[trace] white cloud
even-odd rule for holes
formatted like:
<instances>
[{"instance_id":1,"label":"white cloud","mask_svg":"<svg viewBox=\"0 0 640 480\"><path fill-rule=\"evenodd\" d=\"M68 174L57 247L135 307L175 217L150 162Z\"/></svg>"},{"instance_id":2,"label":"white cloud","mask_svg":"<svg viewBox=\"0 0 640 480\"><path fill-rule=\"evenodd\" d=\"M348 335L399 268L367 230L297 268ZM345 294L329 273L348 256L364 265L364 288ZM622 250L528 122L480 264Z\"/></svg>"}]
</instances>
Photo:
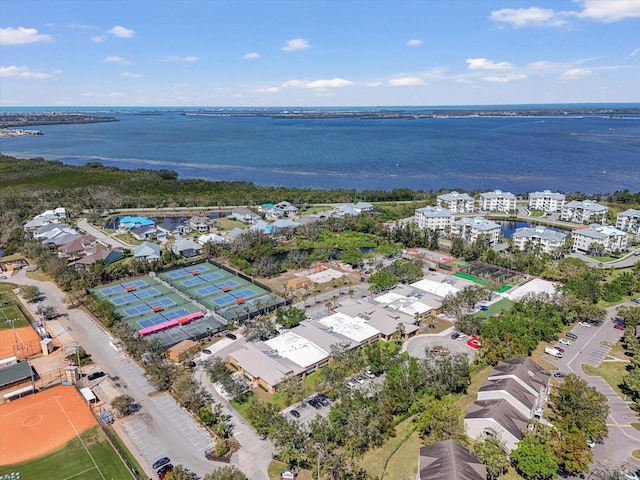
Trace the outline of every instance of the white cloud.
<instances>
[{"instance_id":1,"label":"white cloud","mask_svg":"<svg viewBox=\"0 0 640 480\"><path fill-rule=\"evenodd\" d=\"M415 77L403 77L399 78L394 78L389 81L390 86L396 87L413 86L425 86L426 84L422 79Z\"/></svg>"},{"instance_id":2,"label":"white cloud","mask_svg":"<svg viewBox=\"0 0 640 480\"><path fill-rule=\"evenodd\" d=\"M307 49L312 47L311 46L306 39L301 38L292 39L287 41L284 47L281 48L281 50L286 51L294 51Z\"/></svg>"},{"instance_id":3,"label":"white cloud","mask_svg":"<svg viewBox=\"0 0 640 480\"><path fill-rule=\"evenodd\" d=\"M577 15L581 18L586 18L609 23L614 22L628 18L636 18L640 17L640 2L637 0L582 0L581 2L584 6L583 10Z\"/></svg>"},{"instance_id":4,"label":"white cloud","mask_svg":"<svg viewBox=\"0 0 640 480\"><path fill-rule=\"evenodd\" d=\"M406 42L406 44L407 46L412 47L416 47L422 45L422 40L416 39L411 39Z\"/></svg>"},{"instance_id":5,"label":"white cloud","mask_svg":"<svg viewBox=\"0 0 640 480\"><path fill-rule=\"evenodd\" d=\"M199 60L198 57L194 56L187 56L183 57L177 56L168 56L166 57L165 57L164 61L169 62L196 62Z\"/></svg>"},{"instance_id":6,"label":"white cloud","mask_svg":"<svg viewBox=\"0 0 640 480\"><path fill-rule=\"evenodd\" d=\"M324 79L312 81L292 80L285 82L282 86L286 88L309 88L318 89L339 88L354 85L351 81L339 78L335 78L333 79Z\"/></svg>"},{"instance_id":7,"label":"white cloud","mask_svg":"<svg viewBox=\"0 0 640 480\"><path fill-rule=\"evenodd\" d=\"M251 52L246 54L241 58L246 59L256 59L260 57L260 55L256 52Z\"/></svg>"},{"instance_id":8,"label":"white cloud","mask_svg":"<svg viewBox=\"0 0 640 480\"><path fill-rule=\"evenodd\" d=\"M497 63L492 61L485 58L468 58L466 61L470 70L477 70L500 71L506 71L511 70L514 68L512 64L508 62L501 62Z\"/></svg>"},{"instance_id":9,"label":"white cloud","mask_svg":"<svg viewBox=\"0 0 640 480\"><path fill-rule=\"evenodd\" d=\"M519 80L523 80L528 77L524 74L510 74L512 75L494 76L483 77L483 80L490 82L499 83L506 83Z\"/></svg>"},{"instance_id":10,"label":"white cloud","mask_svg":"<svg viewBox=\"0 0 640 480\"><path fill-rule=\"evenodd\" d=\"M117 92L100 93L98 92L85 92L82 96L89 97L104 98L123 97L124 95L123 93Z\"/></svg>"},{"instance_id":11,"label":"white cloud","mask_svg":"<svg viewBox=\"0 0 640 480\"><path fill-rule=\"evenodd\" d=\"M9 27L5 28L0 28L0 45L19 45L40 42L48 42L53 40L52 36L45 34L39 34L35 28L28 28L20 27L16 28Z\"/></svg>"},{"instance_id":12,"label":"white cloud","mask_svg":"<svg viewBox=\"0 0 640 480\"><path fill-rule=\"evenodd\" d=\"M139 79L144 78L144 75L136 73L128 72L124 72L120 74L120 77L124 78Z\"/></svg>"},{"instance_id":13,"label":"white cloud","mask_svg":"<svg viewBox=\"0 0 640 480\"><path fill-rule=\"evenodd\" d=\"M91 41L95 43L102 43L106 40L104 36L97 35L91 37Z\"/></svg>"},{"instance_id":14,"label":"white cloud","mask_svg":"<svg viewBox=\"0 0 640 480\"><path fill-rule=\"evenodd\" d=\"M261 94L264 93L269 94L273 94L278 92L281 90L277 87L268 87L264 88L261 88L253 90L253 93L257 93Z\"/></svg>"},{"instance_id":15,"label":"white cloud","mask_svg":"<svg viewBox=\"0 0 640 480\"><path fill-rule=\"evenodd\" d=\"M20 66L12 65L8 66L0 65L0 77L10 77L24 79L48 79L63 72L60 70L55 70L49 73L45 72L38 72L30 70L27 65Z\"/></svg>"},{"instance_id":16,"label":"white cloud","mask_svg":"<svg viewBox=\"0 0 640 480\"><path fill-rule=\"evenodd\" d=\"M551 63L553 62L546 61L535 61L537 62L532 62L527 65L527 67L533 70L537 70L541 71L544 70L548 70L554 67L555 64Z\"/></svg>"},{"instance_id":17,"label":"white cloud","mask_svg":"<svg viewBox=\"0 0 640 480\"><path fill-rule=\"evenodd\" d=\"M108 56L102 61L109 63L114 63L122 65L129 65L132 63L127 59L122 57L116 56Z\"/></svg>"},{"instance_id":18,"label":"white cloud","mask_svg":"<svg viewBox=\"0 0 640 480\"><path fill-rule=\"evenodd\" d=\"M505 8L500 10L492 11L489 18L494 21L507 23L516 28L532 26L539 27L562 27L568 24L567 18L575 14L575 12L557 12L551 9L546 9L535 7L517 9L511 8Z\"/></svg>"},{"instance_id":19,"label":"white cloud","mask_svg":"<svg viewBox=\"0 0 640 480\"><path fill-rule=\"evenodd\" d=\"M560 80L563 81L574 81L584 76L589 75L593 72L589 69L575 68L566 71L561 75Z\"/></svg>"},{"instance_id":20,"label":"white cloud","mask_svg":"<svg viewBox=\"0 0 640 480\"><path fill-rule=\"evenodd\" d=\"M640 48L637 48L629 54L629 57L634 57L640 54Z\"/></svg>"},{"instance_id":21,"label":"white cloud","mask_svg":"<svg viewBox=\"0 0 640 480\"><path fill-rule=\"evenodd\" d=\"M135 33L134 30L128 29L124 27L120 26L115 26L108 32L115 36L121 38L129 38L133 37L134 33Z\"/></svg>"}]
</instances>

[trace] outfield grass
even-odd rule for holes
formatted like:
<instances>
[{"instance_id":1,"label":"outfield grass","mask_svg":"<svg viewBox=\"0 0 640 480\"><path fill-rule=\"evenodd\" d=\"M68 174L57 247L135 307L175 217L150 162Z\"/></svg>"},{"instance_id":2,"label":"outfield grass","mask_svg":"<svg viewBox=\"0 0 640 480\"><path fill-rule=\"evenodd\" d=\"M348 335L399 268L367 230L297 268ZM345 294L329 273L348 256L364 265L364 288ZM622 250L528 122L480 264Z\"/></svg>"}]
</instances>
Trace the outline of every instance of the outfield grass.
<instances>
[{"instance_id":1,"label":"outfield grass","mask_svg":"<svg viewBox=\"0 0 640 480\"><path fill-rule=\"evenodd\" d=\"M77 438L71 441L60 449L44 456L14 465L0 466L0 475L18 471L23 479L34 479L63 480L73 477L73 480L130 479L132 476L98 425L80 434L82 442ZM90 456L85 448L83 442L90 454Z\"/></svg>"}]
</instances>

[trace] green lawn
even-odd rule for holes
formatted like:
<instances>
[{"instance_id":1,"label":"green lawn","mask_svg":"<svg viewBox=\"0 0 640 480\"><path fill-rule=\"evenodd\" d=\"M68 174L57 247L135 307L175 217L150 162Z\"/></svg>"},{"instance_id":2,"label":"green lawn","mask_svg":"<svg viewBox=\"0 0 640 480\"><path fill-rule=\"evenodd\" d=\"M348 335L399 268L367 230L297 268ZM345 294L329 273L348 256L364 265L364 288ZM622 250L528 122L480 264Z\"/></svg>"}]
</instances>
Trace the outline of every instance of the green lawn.
<instances>
[{"instance_id":1,"label":"green lawn","mask_svg":"<svg viewBox=\"0 0 640 480\"><path fill-rule=\"evenodd\" d=\"M545 212L540 210L530 210L530 215L528 216L535 217L540 217L544 216Z\"/></svg>"},{"instance_id":2,"label":"green lawn","mask_svg":"<svg viewBox=\"0 0 640 480\"><path fill-rule=\"evenodd\" d=\"M475 317L479 317L485 319L492 317L493 315L509 308L513 305L513 301L506 299L502 299L490 305L488 309L489 310L479 311L474 314Z\"/></svg>"},{"instance_id":3,"label":"green lawn","mask_svg":"<svg viewBox=\"0 0 640 480\"><path fill-rule=\"evenodd\" d=\"M623 383L624 377L627 373L626 368L627 362L605 362L600 365L602 366L596 368L588 365L583 365L582 367L585 373L589 375L594 375L601 376L616 392L620 398L626 398L622 392L620 387Z\"/></svg>"},{"instance_id":4,"label":"green lawn","mask_svg":"<svg viewBox=\"0 0 640 480\"><path fill-rule=\"evenodd\" d=\"M13 285L7 284L0 284L0 330L7 329L11 329L14 325L16 328L29 326L29 321L23 314L17 305L18 300L12 291ZM6 320L14 320L18 320L12 323Z\"/></svg>"},{"instance_id":5,"label":"green lawn","mask_svg":"<svg viewBox=\"0 0 640 480\"><path fill-rule=\"evenodd\" d=\"M18 464L4 466L0 466L0 475L6 474L18 471L23 479L34 479L63 480L73 477L74 480L128 479L133 478L128 470L100 428L96 426L81 434L82 443L78 438L71 441L65 446L58 450L44 456Z\"/></svg>"}]
</instances>

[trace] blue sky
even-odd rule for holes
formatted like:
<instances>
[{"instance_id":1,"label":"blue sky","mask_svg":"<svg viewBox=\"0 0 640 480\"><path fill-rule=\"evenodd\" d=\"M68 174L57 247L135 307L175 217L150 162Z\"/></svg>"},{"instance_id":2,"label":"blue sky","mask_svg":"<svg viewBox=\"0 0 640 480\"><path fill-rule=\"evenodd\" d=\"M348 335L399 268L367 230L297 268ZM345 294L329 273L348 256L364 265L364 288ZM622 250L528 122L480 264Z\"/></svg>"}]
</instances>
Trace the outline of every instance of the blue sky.
<instances>
[{"instance_id":1,"label":"blue sky","mask_svg":"<svg viewBox=\"0 0 640 480\"><path fill-rule=\"evenodd\" d=\"M640 0L301 0L291 1L269 0L164 0L1 0L0 5L0 106L297 106L474 105L501 104L597 102L640 102Z\"/></svg>"}]
</instances>

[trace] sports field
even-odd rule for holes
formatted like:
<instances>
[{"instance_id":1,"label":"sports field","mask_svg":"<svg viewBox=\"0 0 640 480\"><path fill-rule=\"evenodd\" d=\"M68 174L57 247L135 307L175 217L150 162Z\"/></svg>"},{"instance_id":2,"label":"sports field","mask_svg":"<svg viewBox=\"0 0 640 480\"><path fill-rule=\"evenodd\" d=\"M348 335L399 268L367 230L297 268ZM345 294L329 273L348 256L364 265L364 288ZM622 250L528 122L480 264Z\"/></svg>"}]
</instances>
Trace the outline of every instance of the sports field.
<instances>
[{"instance_id":1,"label":"sports field","mask_svg":"<svg viewBox=\"0 0 640 480\"><path fill-rule=\"evenodd\" d=\"M12 291L12 285L6 284L0 284L0 330L15 328L29 326L29 322L17 305L18 300Z\"/></svg>"},{"instance_id":2,"label":"sports field","mask_svg":"<svg viewBox=\"0 0 640 480\"><path fill-rule=\"evenodd\" d=\"M15 356L20 360L24 360L30 356L34 356L42 353L39 336L31 326L19 328L0 330L0 359Z\"/></svg>"}]
</instances>

